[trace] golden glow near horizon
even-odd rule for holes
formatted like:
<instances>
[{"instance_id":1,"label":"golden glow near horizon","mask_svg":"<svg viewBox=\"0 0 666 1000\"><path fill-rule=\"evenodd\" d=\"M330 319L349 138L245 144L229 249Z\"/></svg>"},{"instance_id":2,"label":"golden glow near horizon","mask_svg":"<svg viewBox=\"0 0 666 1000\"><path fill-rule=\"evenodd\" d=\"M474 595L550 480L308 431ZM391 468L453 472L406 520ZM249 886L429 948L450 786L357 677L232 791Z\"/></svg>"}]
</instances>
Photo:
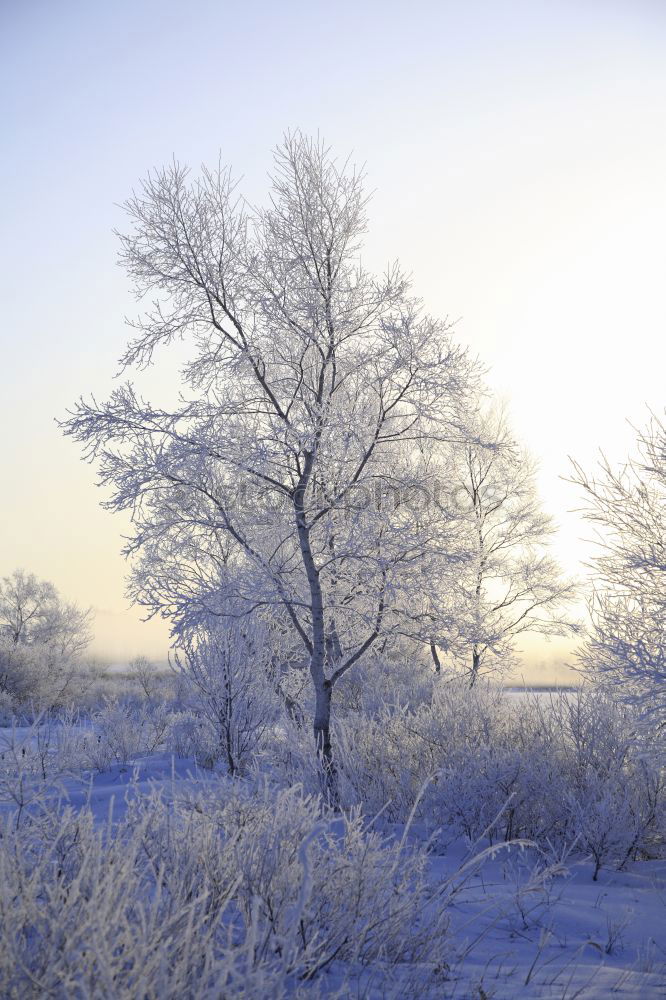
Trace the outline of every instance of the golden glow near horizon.
<instances>
[{"instance_id":1,"label":"golden glow near horizon","mask_svg":"<svg viewBox=\"0 0 666 1000\"><path fill-rule=\"evenodd\" d=\"M516 434L539 460L541 497L562 527L553 547L568 571L576 573L590 553L589 531L572 512L579 498L566 481L569 454L591 467L599 448L621 461L634 436L628 422L645 423L646 409L666 406L666 302L663 294L666 154L664 115L666 108L666 6L656 3L497 2L337 5L334 12L316 5L259 3L246 12L202 0L186 7L173 1L156 5L16 4L0 13L0 90L6 143L0 168L4 198L0 403L2 442L0 509L0 576L19 565L55 582L65 596L96 608L95 652L116 661L140 653L163 659L168 643L163 623L142 624L123 597L122 520L99 509L93 473L53 423L80 393L108 394L126 335L122 317L137 310L115 261L112 228L124 224L116 206L147 169L175 155L193 165L221 156L234 164L251 199L263 195L270 149L290 125L325 135L339 153L365 162L373 195L364 261L375 270L398 256L430 312L460 319L458 335L489 367L489 385L507 400ZM165 357L142 381L150 398L173 392L178 363ZM529 661L557 660L564 647L536 639L525 645Z\"/></svg>"}]
</instances>

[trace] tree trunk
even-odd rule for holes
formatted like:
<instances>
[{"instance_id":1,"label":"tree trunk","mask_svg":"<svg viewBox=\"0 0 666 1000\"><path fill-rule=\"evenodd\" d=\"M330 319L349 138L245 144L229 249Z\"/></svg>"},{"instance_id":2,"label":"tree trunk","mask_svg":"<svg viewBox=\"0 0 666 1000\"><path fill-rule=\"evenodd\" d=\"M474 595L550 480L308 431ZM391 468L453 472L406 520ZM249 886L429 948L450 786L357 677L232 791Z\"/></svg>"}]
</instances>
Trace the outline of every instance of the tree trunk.
<instances>
[{"instance_id":1,"label":"tree trunk","mask_svg":"<svg viewBox=\"0 0 666 1000\"><path fill-rule=\"evenodd\" d=\"M478 677L481 658L481 653L477 646L474 646L472 656L472 668L470 680L470 688L473 687Z\"/></svg>"},{"instance_id":2,"label":"tree trunk","mask_svg":"<svg viewBox=\"0 0 666 1000\"><path fill-rule=\"evenodd\" d=\"M322 771L322 790L328 802L332 807L337 808L339 803L337 780L337 772L334 760L330 736L330 723L332 688L329 680L324 680L323 684L316 687L316 699L314 723L314 736L317 755Z\"/></svg>"},{"instance_id":3,"label":"tree trunk","mask_svg":"<svg viewBox=\"0 0 666 1000\"><path fill-rule=\"evenodd\" d=\"M431 640L430 647L431 653L435 668L435 672L439 674L441 671L441 664L437 650L435 642Z\"/></svg>"},{"instance_id":4,"label":"tree trunk","mask_svg":"<svg viewBox=\"0 0 666 1000\"><path fill-rule=\"evenodd\" d=\"M301 555L309 586L312 636L310 658L310 672L315 692L315 715L313 724L316 754L321 765L323 792L331 805L337 806L336 777L330 738L331 684L326 678L326 627L322 589L319 573L312 550L309 529L306 522L304 504L305 490L312 467L313 456L310 451L307 455L305 469L294 495L294 505Z\"/></svg>"}]
</instances>

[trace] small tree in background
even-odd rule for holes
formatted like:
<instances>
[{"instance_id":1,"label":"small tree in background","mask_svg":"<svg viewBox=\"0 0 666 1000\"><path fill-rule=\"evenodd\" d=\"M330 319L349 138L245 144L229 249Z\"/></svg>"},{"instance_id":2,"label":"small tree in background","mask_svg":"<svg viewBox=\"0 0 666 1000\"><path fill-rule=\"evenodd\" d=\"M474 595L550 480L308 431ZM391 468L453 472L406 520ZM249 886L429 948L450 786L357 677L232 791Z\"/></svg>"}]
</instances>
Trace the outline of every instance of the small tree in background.
<instances>
[{"instance_id":1,"label":"small tree in background","mask_svg":"<svg viewBox=\"0 0 666 1000\"><path fill-rule=\"evenodd\" d=\"M76 604L63 601L54 585L22 570L18 569L0 581L0 635L15 645L48 645L57 649L63 657L75 657L81 654L89 644L92 637L90 625L92 613L90 609L80 609Z\"/></svg>"},{"instance_id":2,"label":"small tree in background","mask_svg":"<svg viewBox=\"0 0 666 1000\"><path fill-rule=\"evenodd\" d=\"M535 465L529 455L515 443L502 408L492 409L481 417L477 429L477 438L453 449L452 480L456 504L465 518L467 545L472 554L471 561L464 563L458 580L461 627L467 629L467 653L471 685L481 673L509 660L521 635L528 632L549 636L564 635L574 627L568 613L574 594L574 583L564 578L556 561L549 555L548 546L555 529L552 519L542 511L535 484Z\"/></svg>"},{"instance_id":3,"label":"small tree in background","mask_svg":"<svg viewBox=\"0 0 666 1000\"><path fill-rule=\"evenodd\" d=\"M644 430L638 432L636 453L622 466L614 469L603 456L596 477L589 477L575 461L572 481L583 490L586 502L583 515L598 528L596 539L601 552L593 561L593 593L590 604L591 628L589 638L580 651L580 664L589 675L611 686L618 697L639 705L648 724L663 729L666 725L666 428L660 419L653 417Z\"/></svg>"},{"instance_id":4,"label":"small tree in background","mask_svg":"<svg viewBox=\"0 0 666 1000\"><path fill-rule=\"evenodd\" d=\"M19 569L0 580L0 689L15 704L31 702L37 707L47 708L60 703L71 693L72 682L79 672L80 657L91 640L91 611L79 609L77 605L63 601L54 585Z\"/></svg>"}]
</instances>

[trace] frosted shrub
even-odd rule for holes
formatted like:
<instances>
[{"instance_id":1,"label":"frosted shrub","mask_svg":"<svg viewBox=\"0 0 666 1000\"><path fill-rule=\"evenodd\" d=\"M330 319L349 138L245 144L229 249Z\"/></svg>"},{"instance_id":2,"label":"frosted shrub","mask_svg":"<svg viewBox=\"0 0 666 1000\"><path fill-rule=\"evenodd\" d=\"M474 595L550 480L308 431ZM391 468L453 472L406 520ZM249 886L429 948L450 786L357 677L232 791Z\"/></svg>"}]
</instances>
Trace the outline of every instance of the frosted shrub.
<instances>
[{"instance_id":1,"label":"frosted shrub","mask_svg":"<svg viewBox=\"0 0 666 1000\"><path fill-rule=\"evenodd\" d=\"M0 847L0 921L4 930L0 940L0 992L4 996L103 997L124 998L213 996L214 982L224 983L226 968L221 956L213 947L214 926L206 919L205 896L189 896L187 880L180 880L175 867L167 890L143 859L142 840L148 820L130 830L94 830L90 812L47 816L40 825L18 837L6 828Z\"/></svg>"},{"instance_id":2,"label":"frosted shrub","mask_svg":"<svg viewBox=\"0 0 666 1000\"><path fill-rule=\"evenodd\" d=\"M0 728L3 728L11 726L13 717L15 713L15 707L13 699L10 693L5 690L0 690Z\"/></svg>"},{"instance_id":3,"label":"frosted shrub","mask_svg":"<svg viewBox=\"0 0 666 1000\"><path fill-rule=\"evenodd\" d=\"M211 766L218 760L223 760L231 774L242 773L259 750L267 729L276 718L276 699L268 680L270 654L266 647L259 629L254 627L250 633L238 624L204 631L197 639L186 643L183 658L177 659L182 676L188 686L191 706L204 723L200 733L201 744L199 755L202 763Z\"/></svg>"},{"instance_id":4,"label":"frosted shrub","mask_svg":"<svg viewBox=\"0 0 666 1000\"><path fill-rule=\"evenodd\" d=\"M430 826L440 826L452 836L464 836L471 844L484 836L491 843L521 838L546 846L549 842L560 843L566 839L567 817L564 806L566 787L558 776L556 762L545 756L538 750L528 751L490 745L460 751L451 755L449 765L438 772L427 789L422 806Z\"/></svg>"},{"instance_id":5,"label":"frosted shrub","mask_svg":"<svg viewBox=\"0 0 666 1000\"><path fill-rule=\"evenodd\" d=\"M91 812L43 808L16 834L11 816L3 822L0 845L0 993L4 996L72 998L244 998L353 995L367 967L375 984L400 996L425 995L429 970L446 958L446 892L427 889L425 849L388 841L366 827L358 814L337 818L297 788L276 793L264 786L253 791L228 781L189 803L167 809L157 795L132 802L122 823L108 822L96 830ZM406 963L420 962L418 993L408 991ZM318 981L335 962L338 988L320 988Z\"/></svg>"},{"instance_id":6,"label":"frosted shrub","mask_svg":"<svg viewBox=\"0 0 666 1000\"><path fill-rule=\"evenodd\" d=\"M336 705L343 716L351 711L360 712L367 716L375 716L387 706L396 707L407 705L413 708L431 701L438 680L430 667L412 655L398 660L379 655L371 655L358 669L348 672L337 685L335 693Z\"/></svg>"},{"instance_id":7,"label":"frosted shrub","mask_svg":"<svg viewBox=\"0 0 666 1000\"><path fill-rule=\"evenodd\" d=\"M363 803L368 813L375 813L384 808L387 817L397 821L406 819L422 786L448 767L454 767L462 752L468 758L479 748L498 742L505 726L505 714L500 691L481 681L472 690L463 679L455 678L449 682L437 679L430 699L413 709L384 703L370 719L359 713L351 714L339 724L341 786L349 803ZM447 816L432 817L437 827L449 822ZM433 799L426 793L418 814L423 817L425 804Z\"/></svg>"},{"instance_id":8,"label":"frosted shrub","mask_svg":"<svg viewBox=\"0 0 666 1000\"><path fill-rule=\"evenodd\" d=\"M643 761L639 761L635 765L607 775L600 782L598 773L590 770L576 791L568 794L564 800L571 827L584 850L590 854L594 864L593 879L597 879L601 867L611 864L620 867L640 856L650 855L652 849L662 847L666 830L666 816L664 804L664 776L659 768L653 768Z\"/></svg>"},{"instance_id":9,"label":"frosted shrub","mask_svg":"<svg viewBox=\"0 0 666 1000\"><path fill-rule=\"evenodd\" d=\"M520 780L521 764L519 756L514 753L480 746L474 754L460 754L445 768L438 773L426 793L424 808L430 812L430 823L436 823L458 835L462 834L470 842L475 842L487 832L491 844L496 836L495 823L505 807L509 817L503 816L501 820L506 823L506 840L514 835L512 819L515 814L515 798Z\"/></svg>"},{"instance_id":10,"label":"frosted shrub","mask_svg":"<svg viewBox=\"0 0 666 1000\"><path fill-rule=\"evenodd\" d=\"M633 848L638 846L643 832L640 815L631 785L619 775L610 776L600 785L597 774L591 774L586 787L569 797L566 803L572 822L572 827L580 841L581 848L590 854L594 864L593 879L597 880L601 866L614 861L622 865L629 857Z\"/></svg>"},{"instance_id":11,"label":"frosted shrub","mask_svg":"<svg viewBox=\"0 0 666 1000\"><path fill-rule=\"evenodd\" d=\"M392 709L386 708L376 717L350 716L339 722L337 728L338 756L340 760L340 786L343 798L348 805L360 803L368 814L373 815L381 811L388 820L399 822L407 818L423 781L436 769L427 745L414 736L412 729L413 716L407 708Z\"/></svg>"},{"instance_id":12,"label":"frosted shrub","mask_svg":"<svg viewBox=\"0 0 666 1000\"><path fill-rule=\"evenodd\" d=\"M164 694L164 677L158 673L153 663L145 656L139 656L131 660L128 666L129 675L137 684L144 698L151 703Z\"/></svg>"},{"instance_id":13,"label":"frosted shrub","mask_svg":"<svg viewBox=\"0 0 666 1000\"><path fill-rule=\"evenodd\" d=\"M562 767L560 755L552 749L537 741L533 746L521 748L515 752L519 756L521 767L514 795L501 820L504 838L521 836L535 842L548 851L555 849L558 857L566 846L571 844L576 835L572 832L568 811L563 807L568 792L567 776Z\"/></svg>"},{"instance_id":14,"label":"frosted shrub","mask_svg":"<svg viewBox=\"0 0 666 1000\"><path fill-rule=\"evenodd\" d=\"M14 729L3 735L2 748L0 752L0 806L5 810L9 807L13 813L13 821L17 827L21 824L24 812L33 802L40 801L43 795L43 784L39 758L35 751L34 742L28 737L18 735Z\"/></svg>"},{"instance_id":15,"label":"frosted shrub","mask_svg":"<svg viewBox=\"0 0 666 1000\"><path fill-rule=\"evenodd\" d=\"M659 770L633 741L632 720L626 709L613 703L599 690L584 688L577 691L524 699L513 704L506 726L484 750L460 761L455 769L451 802L456 803L456 789L462 795L463 785L460 775L467 775L469 791L465 809L470 810L475 788L494 805L505 795L507 803L496 830L505 839L518 836L533 840L545 848L561 853L568 845L592 856L597 876L601 864L621 865L644 852L664 828L664 779ZM490 774L486 762L503 757L506 767ZM483 780L491 778L484 788Z\"/></svg>"},{"instance_id":16,"label":"frosted shrub","mask_svg":"<svg viewBox=\"0 0 666 1000\"><path fill-rule=\"evenodd\" d=\"M441 831L440 846L461 835L473 842L485 834L491 842L521 837L535 842L550 856L558 856L572 848L591 856L595 865L622 864L660 849L665 834L665 778L648 746L634 742L635 722L627 709L614 704L603 692L587 687L575 692L515 698L490 685L477 684L471 691L456 682L436 684L431 701L409 709L385 704L371 717L351 712L339 725L340 786L346 803L359 803L369 815L382 811L389 820L404 821L421 793L415 814L428 832Z\"/></svg>"},{"instance_id":17,"label":"frosted shrub","mask_svg":"<svg viewBox=\"0 0 666 1000\"><path fill-rule=\"evenodd\" d=\"M14 707L30 704L40 710L65 703L69 699L77 674L77 665L73 658L55 645L40 642L32 645L15 644L9 639L0 635L0 691Z\"/></svg>"},{"instance_id":18,"label":"frosted shrub","mask_svg":"<svg viewBox=\"0 0 666 1000\"><path fill-rule=\"evenodd\" d=\"M424 960L447 925L442 907L423 919L431 896L427 881L427 851L422 848L408 848L368 828L358 810L338 817L322 807L319 797L305 795L300 788L286 789L277 794L264 785L253 794L237 786L224 806L208 813L227 844L231 844L233 861L227 861L238 879L235 899L246 925L254 920L266 928L262 938L265 955L283 954L309 978L335 959L364 963L380 960L396 963Z\"/></svg>"},{"instance_id":19,"label":"frosted shrub","mask_svg":"<svg viewBox=\"0 0 666 1000\"><path fill-rule=\"evenodd\" d=\"M114 764L125 764L140 756L152 753L163 744L168 726L168 711L166 705L117 701L107 703L91 714L88 731L84 733L81 742L81 765L102 772Z\"/></svg>"},{"instance_id":20,"label":"frosted shrub","mask_svg":"<svg viewBox=\"0 0 666 1000\"><path fill-rule=\"evenodd\" d=\"M317 758L313 752L313 736L311 726L292 717L286 711L271 728L266 731L264 739L264 753L256 763L255 774L269 776L282 787L289 787L299 784L307 793L318 794L321 790L321 770Z\"/></svg>"},{"instance_id":21,"label":"frosted shrub","mask_svg":"<svg viewBox=\"0 0 666 1000\"><path fill-rule=\"evenodd\" d=\"M34 773L44 781L78 770L82 765L80 719L73 710L67 709L57 716L47 711L36 717L21 740L21 752L25 760L30 760Z\"/></svg>"},{"instance_id":22,"label":"frosted shrub","mask_svg":"<svg viewBox=\"0 0 666 1000\"><path fill-rule=\"evenodd\" d=\"M130 707L119 703L115 704L111 703L95 714L92 719L94 733L97 738L98 746L103 748L110 756L112 761L118 763L127 763L142 753L146 749L141 715Z\"/></svg>"},{"instance_id":23,"label":"frosted shrub","mask_svg":"<svg viewBox=\"0 0 666 1000\"><path fill-rule=\"evenodd\" d=\"M201 730L203 726L203 721L190 711L175 711L169 713L166 720L165 743L166 748L180 758L193 757L201 753Z\"/></svg>"},{"instance_id":24,"label":"frosted shrub","mask_svg":"<svg viewBox=\"0 0 666 1000\"><path fill-rule=\"evenodd\" d=\"M636 743L636 718L630 709L613 701L603 690L589 685L576 691L550 698L545 706L540 706L541 728L551 727L548 745L551 758L556 762L557 775L549 774L542 786L543 802L556 809L562 830L561 838L576 839L581 849L589 852L594 862L594 878L603 864L622 866L628 861L651 851L652 845L662 839L665 831L665 777L649 747Z\"/></svg>"},{"instance_id":25,"label":"frosted shrub","mask_svg":"<svg viewBox=\"0 0 666 1000\"><path fill-rule=\"evenodd\" d=\"M47 791L50 796L58 796L61 791L61 779L79 774L85 765L85 753L82 746L82 735L78 717L71 710L56 719L49 713L44 713L36 718L29 726L18 729L14 726L0 733L0 807L13 808L16 823L20 825L24 818L24 812L36 803L40 803Z\"/></svg>"},{"instance_id":26,"label":"frosted shrub","mask_svg":"<svg viewBox=\"0 0 666 1000\"><path fill-rule=\"evenodd\" d=\"M493 744L502 745L506 742L510 719L505 692L500 686L487 681L479 681L470 689L466 677L449 679L442 678L435 689L431 706L421 708L422 719L419 728L423 738L438 743L442 748L461 746L469 748Z\"/></svg>"},{"instance_id":27,"label":"frosted shrub","mask_svg":"<svg viewBox=\"0 0 666 1000\"><path fill-rule=\"evenodd\" d=\"M585 781L590 769L600 775L614 773L623 768L635 746L633 741L635 720L630 710L616 703L600 688L586 686L574 691L552 696L540 707L539 726L544 729L543 715L549 716L555 739L571 776L572 782Z\"/></svg>"}]
</instances>

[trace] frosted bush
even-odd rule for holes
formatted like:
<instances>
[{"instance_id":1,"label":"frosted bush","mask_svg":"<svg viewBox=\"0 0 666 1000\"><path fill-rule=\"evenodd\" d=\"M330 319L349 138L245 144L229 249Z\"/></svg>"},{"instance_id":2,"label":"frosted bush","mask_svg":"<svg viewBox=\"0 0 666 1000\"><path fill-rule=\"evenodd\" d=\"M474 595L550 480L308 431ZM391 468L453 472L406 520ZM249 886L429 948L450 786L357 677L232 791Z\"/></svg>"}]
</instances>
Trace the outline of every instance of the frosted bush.
<instances>
[{"instance_id":1,"label":"frosted bush","mask_svg":"<svg viewBox=\"0 0 666 1000\"><path fill-rule=\"evenodd\" d=\"M16 709L29 704L39 710L67 703L77 682L82 680L78 673L78 665L71 655L63 652L58 646L46 643L24 644L15 644L8 638L0 636L0 691Z\"/></svg>"},{"instance_id":2,"label":"frosted bush","mask_svg":"<svg viewBox=\"0 0 666 1000\"><path fill-rule=\"evenodd\" d=\"M0 728L10 727L15 714L15 706L14 701L10 693L5 690L0 690Z\"/></svg>"},{"instance_id":3,"label":"frosted bush","mask_svg":"<svg viewBox=\"0 0 666 1000\"><path fill-rule=\"evenodd\" d=\"M370 719L359 713L351 714L339 724L337 740L341 765L341 785L349 802L363 802L368 812L374 813L383 808L393 820L405 820L424 782L436 776L446 767L453 767L462 751L469 755L473 749L497 742L505 725L505 715L500 692L486 683L479 683L472 690L464 680L456 678L449 682L437 681L432 691L431 698L414 709L384 703ZM439 818L437 825L447 821Z\"/></svg>"},{"instance_id":4,"label":"frosted bush","mask_svg":"<svg viewBox=\"0 0 666 1000\"><path fill-rule=\"evenodd\" d=\"M98 747L103 753L96 767L110 757L111 761L117 763L128 763L147 749L142 718L139 714L121 703L115 704L111 703L92 716L92 724ZM95 750L93 748L91 760L94 759ZM95 744L93 740L90 747L94 748Z\"/></svg>"},{"instance_id":5,"label":"frosted bush","mask_svg":"<svg viewBox=\"0 0 666 1000\"><path fill-rule=\"evenodd\" d=\"M542 708L539 723L543 729L543 714L549 715L557 743L561 746L567 766L574 781L584 781L590 769L601 775L616 772L624 766L632 750L635 718L629 710L610 699L602 689L587 686L571 692L550 697Z\"/></svg>"},{"instance_id":6,"label":"frosted bush","mask_svg":"<svg viewBox=\"0 0 666 1000\"><path fill-rule=\"evenodd\" d=\"M0 917L4 931L0 943L0 991L3 996L104 997L213 996L214 984L223 985L229 971L222 955L213 948L214 928L206 918L205 895L189 897L187 880L180 880L175 866L167 891L142 858L142 838L149 820L123 831L95 831L90 813L50 815L39 825L18 837L6 828L0 848Z\"/></svg>"},{"instance_id":7,"label":"frosted bush","mask_svg":"<svg viewBox=\"0 0 666 1000\"><path fill-rule=\"evenodd\" d=\"M613 861L623 864L629 857L633 848L640 845L642 829L641 819L631 784L619 775L610 776L600 785L597 774L590 774L586 787L568 796L566 804L572 821L572 827L580 841L581 847L591 855L594 864L593 879L597 879L602 866Z\"/></svg>"},{"instance_id":8,"label":"frosted bush","mask_svg":"<svg viewBox=\"0 0 666 1000\"><path fill-rule=\"evenodd\" d=\"M600 782L598 773L590 769L577 790L566 795L565 806L572 828L584 849L590 854L594 864L593 879L597 879L601 867L610 864L620 867L639 856L649 855L653 847L661 848L666 830L664 799L664 776L659 768L652 768L643 761L634 766L609 774Z\"/></svg>"},{"instance_id":9,"label":"frosted bush","mask_svg":"<svg viewBox=\"0 0 666 1000\"><path fill-rule=\"evenodd\" d=\"M308 794L318 794L321 790L321 771L316 757L313 752L314 740L312 727L285 712L272 727L266 731L264 739L264 751L262 757L256 761L254 772L258 777L268 775L274 782L282 787L289 787L299 784Z\"/></svg>"},{"instance_id":10,"label":"frosted bush","mask_svg":"<svg viewBox=\"0 0 666 1000\"><path fill-rule=\"evenodd\" d=\"M511 818L515 815L516 803L515 798L520 780L521 762L520 757L514 753L480 746L474 754L457 754L450 764L438 773L427 792L423 807L431 812L430 822L451 830L454 834L466 837L469 842L473 843L486 834L492 844L496 833L495 822L505 808L510 817L502 816L501 821L507 823L506 840L515 835Z\"/></svg>"},{"instance_id":11,"label":"frosted bush","mask_svg":"<svg viewBox=\"0 0 666 1000\"><path fill-rule=\"evenodd\" d=\"M203 725L201 719L196 717L191 711L175 711L169 713L166 720L165 743L166 748L180 758L194 757L201 752L201 739L200 732Z\"/></svg>"},{"instance_id":12,"label":"frosted bush","mask_svg":"<svg viewBox=\"0 0 666 1000\"><path fill-rule=\"evenodd\" d=\"M366 812L372 815L382 811L388 820L399 822L407 818L423 781L436 767L425 744L414 737L411 727L413 715L405 708L383 710L376 718L349 716L339 722L336 731L336 744L340 763L340 786L344 801L348 804L362 804Z\"/></svg>"},{"instance_id":13,"label":"frosted bush","mask_svg":"<svg viewBox=\"0 0 666 1000\"><path fill-rule=\"evenodd\" d=\"M138 757L154 752L164 743L169 723L169 713L166 705L126 701L108 702L91 714L80 743L81 765L102 772L114 764L126 764Z\"/></svg>"},{"instance_id":14,"label":"frosted bush","mask_svg":"<svg viewBox=\"0 0 666 1000\"><path fill-rule=\"evenodd\" d=\"M335 690L336 706L343 715L350 711L361 712L367 716L373 716L388 706L395 707L408 705L413 708L430 702L438 681L430 666L412 656L402 660L379 655L369 656L357 670L352 670L341 679Z\"/></svg>"},{"instance_id":15,"label":"frosted bush","mask_svg":"<svg viewBox=\"0 0 666 1000\"><path fill-rule=\"evenodd\" d=\"M260 750L265 733L278 716L276 696L269 682L270 651L266 647L263 634L258 627L235 625L207 630L185 644L183 655L177 662L188 690L188 702L203 723L199 735L200 745L198 755L204 765L211 766L218 760L223 760L231 774L243 773Z\"/></svg>"},{"instance_id":16,"label":"frosted bush","mask_svg":"<svg viewBox=\"0 0 666 1000\"><path fill-rule=\"evenodd\" d=\"M405 821L420 794L415 814L429 834L440 829L440 847L462 834L472 843L485 834L490 842L521 837L535 842L549 855L558 856L575 845L577 850L592 856L594 863L620 865L658 849L666 831L664 808L664 778L648 748L635 743L631 712L614 704L603 692L588 687L574 692L512 698L493 685L477 685L472 691L457 682L437 684L430 701L409 709L385 703L371 718L353 711L340 723L337 742L344 802L360 804L368 814L382 813L392 821Z\"/></svg>"},{"instance_id":17,"label":"frosted bush","mask_svg":"<svg viewBox=\"0 0 666 1000\"><path fill-rule=\"evenodd\" d=\"M264 786L253 790L227 781L210 794L168 809L157 796L132 802L122 823L107 822L97 829L89 810L34 809L18 834L11 816L4 819L0 840L0 992L4 996L151 998L352 996L366 967L383 995L411 996L401 971L409 963L419 963L420 996L447 955L447 893L427 888L425 849L388 840L366 827L358 813L338 818L297 788L276 793ZM335 964L337 987L321 979Z\"/></svg>"},{"instance_id":18,"label":"frosted bush","mask_svg":"<svg viewBox=\"0 0 666 1000\"><path fill-rule=\"evenodd\" d=\"M310 976L336 959L365 963L380 959L401 962L422 960L446 925L444 912L433 911L425 922L424 909L429 905L431 893L427 881L427 852L424 848L406 847L369 828L358 810L338 816L323 808L320 798L295 787L276 794L266 784L253 791L235 785L222 807L209 801L199 807L219 832L225 845L225 871L237 879L234 899L246 925L256 919L265 927L264 948L266 957L274 952L287 956Z\"/></svg>"}]
</instances>

